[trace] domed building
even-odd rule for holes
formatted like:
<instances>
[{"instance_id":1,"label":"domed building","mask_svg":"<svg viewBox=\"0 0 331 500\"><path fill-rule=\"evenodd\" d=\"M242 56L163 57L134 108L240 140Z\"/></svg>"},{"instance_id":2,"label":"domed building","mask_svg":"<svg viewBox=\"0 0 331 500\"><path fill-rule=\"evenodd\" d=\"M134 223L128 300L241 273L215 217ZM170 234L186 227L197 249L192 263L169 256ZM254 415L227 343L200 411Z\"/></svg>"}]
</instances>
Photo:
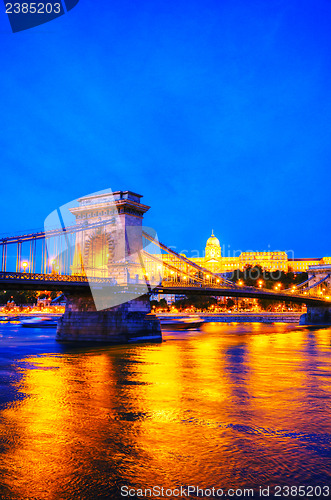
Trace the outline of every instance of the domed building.
<instances>
[{"instance_id":1,"label":"domed building","mask_svg":"<svg viewBox=\"0 0 331 500\"><path fill-rule=\"evenodd\" d=\"M259 266L264 270L273 272L278 271L288 272L290 270L296 273L305 272L312 266L327 264L331 263L331 257L325 257L322 259L289 259L287 253L283 251L236 251L232 252L228 251L228 255L224 255L225 251L222 253L219 239L215 236L213 230L211 235L208 239L206 243L204 256L194 256L185 255L191 262L209 271L214 274L225 277L237 270L243 271L246 266ZM173 269L179 265L175 257L169 254L158 257L168 264L175 266L172 268L164 268L164 278L170 280L176 280L176 271ZM185 271L185 264L181 262L180 267ZM188 278L183 278L184 281Z\"/></svg>"},{"instance_id":2,"label":"domed building","mask_svg":"<svg viewBox=\"0 0 331 500\"><path fill-rule=\"evenodd\" d=\"M212 235L208 238L205 249L205 261L209 263L210 262L218 262L221 258L221 250L220 243L218 239L214 234L212 230Z\"/></svg>"}]
</instances>

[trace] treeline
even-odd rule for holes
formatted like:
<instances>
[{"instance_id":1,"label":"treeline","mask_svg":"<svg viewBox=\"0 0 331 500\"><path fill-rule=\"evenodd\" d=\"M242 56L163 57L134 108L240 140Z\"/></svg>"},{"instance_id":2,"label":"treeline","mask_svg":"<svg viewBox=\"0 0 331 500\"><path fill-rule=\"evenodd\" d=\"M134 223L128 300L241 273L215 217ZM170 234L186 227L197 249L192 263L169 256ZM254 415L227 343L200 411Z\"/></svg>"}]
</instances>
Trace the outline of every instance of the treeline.
<instances>
[{"instance_id":1,"label":"treeline","mask_svg":"<svg viewBox=\"0 0 331 500\"><path fill-rule=\"evenodd\" d=\"M45 298L49 298L53 299L62 294L62 292L53 291L51 292L45 291L47 292L38 292L29 290L19 291L14 291L11 290L7 291L0 291L0 304L4 305L8 302L14 301L16 305L31 305L36 303L38 298L42 299Z\"/></svg>"},{"instance_id":2,"label":"treeline","mask_svg":"<svg viewBox=\"0 0 331 500\"><path fill-rule=\"evenodd\" d=\"M292 271L286 272L278 270L276 271L266 271L260 265L252 266L247 265L243 271L238 270L234 270L229 280L235 283L241 281L243 285L259 287L259 282L263 281L263 288L272 289L276 283L280 283L283 289L289 288L293 286L308 280L308 275L306 272L302 273L295 273Z\"/></svg>"}]
</instances>

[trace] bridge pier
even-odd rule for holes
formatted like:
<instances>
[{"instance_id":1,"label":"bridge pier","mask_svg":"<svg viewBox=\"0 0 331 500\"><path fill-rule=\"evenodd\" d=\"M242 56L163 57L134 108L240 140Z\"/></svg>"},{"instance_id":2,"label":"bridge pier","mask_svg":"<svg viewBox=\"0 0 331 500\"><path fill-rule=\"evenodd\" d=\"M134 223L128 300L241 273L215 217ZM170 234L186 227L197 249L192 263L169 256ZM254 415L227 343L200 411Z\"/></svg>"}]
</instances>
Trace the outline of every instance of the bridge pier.
<instances>
[{"instance_id":1,"label":"bridge pier","mask_svg":"<svg viewBox=\"0 0 331 500\"><path fill-rule=\"evenodd\" d=\"M300 325L313 326L331 326L331 305L327 305L311 306L307 305L307 313L303 314L300 319Z\"/></svg>"},{"instance_id":2,"label":"bridge pier","mask_svg":"<svg viewBox=\"0 0 331 500\"><path fill-rule=\"evenodd\" d=\"M76 218L76 222L83 230L76 235L75 254L71 270L73 275L86 274L89 278L90 293L79 290L66 294L67 302L65 313L58 323L57 340L73 342L90 342L125 343L143 341L162 341L159 318L151 314L150 302L147 293L148 288L145 279L146 271L141 256L143 248L142 229L143 216L150 207L141 203L141 195L127 190L92 195L79 199L79 206L69 209ZM110 277L115 283L102 286L97 277ZM92 224L103 219L108 222L103 227L95 228ZM143 286L138 285L143 280Z\"/></svg>"},{"instance_id":3,"label":"bridge pier","mask_svg":"<svg viewBox=\"0 0 331 500\"><path fill-rule=\"evenodd\" d=\"M162 341L162 337L159 320L151 311L149 299L147 295L142 296L108 309L97 311L95 307L94 301L91 295L76 293L66 294L67 298L67 303L64 315L58 321L57 333L56 337L58 341L80 343L89 342L93 342L121 344L143 341Z\"/></svg>"}]
</instances>

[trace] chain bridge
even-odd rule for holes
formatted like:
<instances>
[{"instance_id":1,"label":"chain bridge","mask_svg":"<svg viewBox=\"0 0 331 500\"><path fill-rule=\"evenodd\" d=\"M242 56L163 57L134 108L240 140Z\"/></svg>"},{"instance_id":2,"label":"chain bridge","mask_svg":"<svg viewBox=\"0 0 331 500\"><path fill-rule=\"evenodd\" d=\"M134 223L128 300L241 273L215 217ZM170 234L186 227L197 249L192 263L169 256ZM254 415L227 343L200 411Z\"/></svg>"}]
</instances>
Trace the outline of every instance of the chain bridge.
<instances>
[{"instance_id":1,"label":"chain bridge","mask_svg":"<svg viewBox=\"0 0 331 500\"><path fill-rule=\"evenodd\" d=\"M14 290L18 289L33 290L59 290L64 291L89 289L90 284L102 287L111 287L115 290L140 289L166 294L193 294L234 297L268 298L287 302L313 304L328 304L331 298L321 294L320 284L330 282L330 272L316 282L316 275L312 274L309 279L286 290L274 291L268 289L239 285L196 264L158 241L146 231L142 231L142 241L140 253L140 268L133 279L130 275L132 261L118 262L109 269L100 263L100 254L105 250L103 246L92 245L88 257L93 264L86 267L90 273L86 274L83 262L80 269L73 270L74 257L77 252L75 239L83 239L86 228L78 224L50 232L43 231L32 233L0 238L1 260L0 285L1 289ZM108 230L114 223L110 218L88 225L88 231L95 230L96 243L100 235L107 234ZM54 247L54 256L48 254L50 247ZM146 250L150 242L158 251L154 249ZM67 246L64 252L61 245Z\"/></svg>"},{"instance_id":2,"label":"chain bridge","mask_svg":"<svg viewBox=\"0 0 331 500\"><path fill-rule=\"evenodd\" d=\"M58 336L67 339L90 338L91 331L97 331L93 339L105 339L110 331L121 330L118 326L121 316L124 331L129 331L127 337L137 330L133 323L139 324L139 331L160 336L155 317L146 318L150 311L147 298L151 293L243 297L307 304L308 309L330 311L331 303L328 290L321 284L331 285L331 269L312 271L307 280L286 290L274 290L244 286L229 280L226 275L217 274L198 265L159 241L154 230L142 226L142 219L149 207L140 202L141 196L129 191L93 195L78 200L80 206L68 209L75 219L71 225L63 224L63 215L58 211L57 223L54 228L48 226L46 230L2 237L0 241L1 257L0 290L60 290L67 296L68 302L65 314L59 325ZM105 320L105 311L112 311L113 321ZM123 341L121 334L111 335L117 341ZM131 332L127 329L128 318L132 318ZM98 328L102 316L105 324Z\"/></svg>"}]
</instances>

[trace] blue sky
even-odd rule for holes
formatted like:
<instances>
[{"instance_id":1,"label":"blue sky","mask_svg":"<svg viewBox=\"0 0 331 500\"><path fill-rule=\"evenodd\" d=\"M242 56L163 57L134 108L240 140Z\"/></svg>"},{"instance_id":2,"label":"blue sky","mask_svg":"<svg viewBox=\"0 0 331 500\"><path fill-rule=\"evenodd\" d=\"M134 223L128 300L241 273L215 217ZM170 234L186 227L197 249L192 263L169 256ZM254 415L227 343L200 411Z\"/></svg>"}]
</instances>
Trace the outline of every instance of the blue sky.
<instances>
[{"instance_id":1,"label":"blue sky","mask_svg":"<svg viewBox=\"0 0 331 500\"><path fill-rule=\"evenodd\" d=\"M72 11L46 25L13 34L5 13L0 14L1 60L1 203L2 221L0 233L8 233L42 227L45 217L56 208L75 198L109 187L114 190L132 190L144 195L143 201L152 207L144 222L157 230L160 240L181 250L202 250L212 228L226 249L239 250L293 250L296 257L331 255L329 186L331 179L331 107L330 90L331 68L331 4L330 0L310 1L221 0L127 1L81 0Z\"/></svg>"}]
</instances>

